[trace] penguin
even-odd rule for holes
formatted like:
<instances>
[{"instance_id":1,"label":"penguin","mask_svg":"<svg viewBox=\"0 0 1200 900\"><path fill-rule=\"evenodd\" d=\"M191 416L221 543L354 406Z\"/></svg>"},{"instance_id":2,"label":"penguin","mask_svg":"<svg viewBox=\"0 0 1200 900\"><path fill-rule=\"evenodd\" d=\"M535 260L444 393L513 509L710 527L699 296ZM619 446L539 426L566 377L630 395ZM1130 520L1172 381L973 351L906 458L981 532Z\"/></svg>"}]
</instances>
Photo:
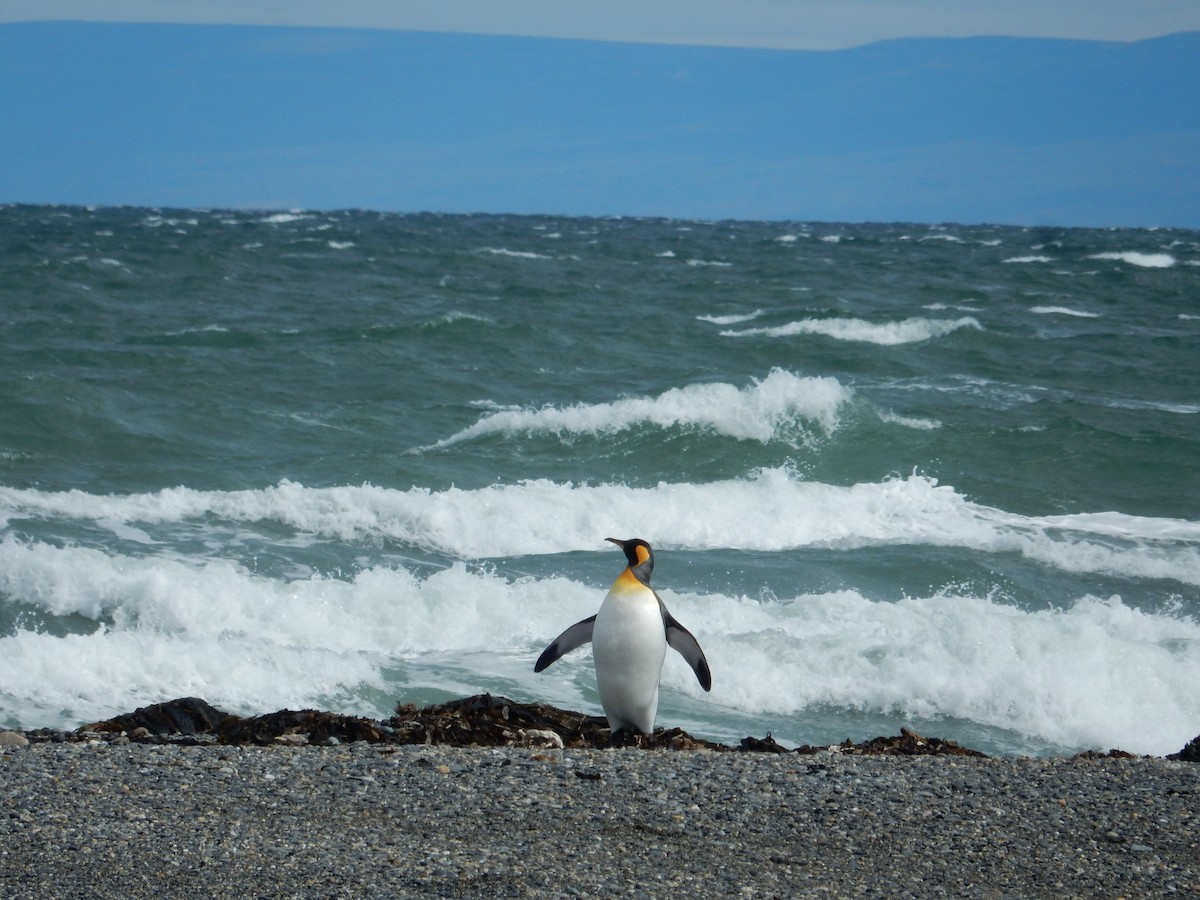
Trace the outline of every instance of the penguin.
<instances>
[{"instance_id":1,"label":"penguin","mask_svg":"<svg viewBox=\"0 0 1200 900\"><path fill-rule=\"evenodd\" d=\"M535 672L541 672L568 652L590 641L593 645L593 659L601 702L613 736L621 732L651 734L657 711L659 686L667 645L679 652L692 668L705 692L711 691L711 673L703 651L694 636L672 616L661 599L649 584L655 562L650 545L639 537L625 540L605 538L624 550L628 565L615 581L596 614L573 625L557 637L541 654L534 667Z\"/></svg>"}]
</instances>

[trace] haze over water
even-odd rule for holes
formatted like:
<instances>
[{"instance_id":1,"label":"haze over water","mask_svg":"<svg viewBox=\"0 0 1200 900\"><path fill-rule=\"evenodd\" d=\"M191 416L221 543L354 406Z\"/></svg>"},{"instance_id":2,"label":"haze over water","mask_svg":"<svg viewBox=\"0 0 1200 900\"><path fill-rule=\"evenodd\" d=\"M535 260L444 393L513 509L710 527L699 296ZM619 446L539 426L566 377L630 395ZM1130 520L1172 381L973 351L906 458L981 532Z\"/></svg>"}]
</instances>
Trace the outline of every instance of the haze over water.
<instances>
[{"instance_id":1,"label":"haze over water","mask_svg":"<svg viewBox=\"0 0 1200 900\"><path fill-rule=\"evenodd\" d=\"M484 691L600 713L588 650L576 651L539 676L531 670L539 651L566 626L594 612L623 561L604 537L643 537L656 547L655 587L708 653L715 686L705 695L680 657L668 656L658 722L721 741L769 732L786 744L860 740L907 726L994 753L1057 753L1089 748L1171 753L1200 731L1200 242L1197 232L336 213L5 207L0 224L0 727L72 727L145 704L192 694L241 714L311 706L384 718L398 702L425 703Z\"/></svg>"}]
</instances>

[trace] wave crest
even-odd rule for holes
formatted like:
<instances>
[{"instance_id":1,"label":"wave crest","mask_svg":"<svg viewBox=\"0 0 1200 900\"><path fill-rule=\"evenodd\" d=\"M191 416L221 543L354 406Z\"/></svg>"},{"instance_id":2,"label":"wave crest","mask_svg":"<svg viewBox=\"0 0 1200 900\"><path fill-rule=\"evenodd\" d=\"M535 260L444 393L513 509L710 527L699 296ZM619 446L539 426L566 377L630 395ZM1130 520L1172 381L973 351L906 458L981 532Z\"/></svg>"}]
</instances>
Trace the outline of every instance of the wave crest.
<instances>
[{"instance_id":1,"label":"wave crest","mask_svg":"<svg viewBox=\"0 0 1200 900\"><path fill-rule=\"evenodd\" d=\"M536 409L506 409L489 413L473 425L425 449L438 449L482 436L500 434L612 435L646 424L662 428L699 428L740 440L754 440L765 443L781 439L793 446L806 436L805 425L811 422L827 434L836 430L840 408L851 398L853 391L830 377L801 377L781 369L773 369L766 378L742 389L726 383L696 384L668 390L655 397L628 398L601 404L574 404L562 407L548 406Z\"/></svg>"},{"instance_id":2,"label":"wave crest","mask_svg":"<svg viewBox=\"0 0 1200 900\"><path fill-rule=\"evenodd\" d=\"M239 536L263 522L281 524L316 539L349 541L380 537L456 559L483 559L599 549L603 535L634 530L663 547L703 551L723 549L776 552L807 548L852 549L873 546L925 545L1020 556L1063 571L1200 584L1200 522L1133 516L1113 512L1033 518L974 503L948 486L921 475L843 486L805 482L787 467L762 469L748 478L705 483L664 483L640 489L617 484L585 485L538 480L473 489L398 490L367 485L312 489L290 481L258 491L208 492L179 488L132 496L97 496L78 491L58 493L0 488L0 519L37 516L87 520L136 541L141 527L232 528Z\"/></svg>"},{"instance_id":3,"label":"wave crest","mask_svg":"<svg viewBox=\"0 0 1200 900\"><path fill-rule=\"evenodd\" d=\"M806 319L774 327L722 331L721 336L734 337L763 336L776 337L815 334L845 341L869 343L888 346L919 342L943 336L963 328L983 329L975 317L964 317L952 320L915 317L896 322L874 323L862 319L846 318Z\"/></svg>"},{"instance_id":4,"label":"wave crest","mask_svg":"<svg viewBox=\"0 0 1200 900\"><path fill-rule=\"evenodd\" d=\"M1089 259L1118 261L1145 268L1168 268L1176 265L1177 260L1172 255L1164 253L1148 253L1133 251L1107 252L1089 255Z\"/></svg>"}]
</instances>

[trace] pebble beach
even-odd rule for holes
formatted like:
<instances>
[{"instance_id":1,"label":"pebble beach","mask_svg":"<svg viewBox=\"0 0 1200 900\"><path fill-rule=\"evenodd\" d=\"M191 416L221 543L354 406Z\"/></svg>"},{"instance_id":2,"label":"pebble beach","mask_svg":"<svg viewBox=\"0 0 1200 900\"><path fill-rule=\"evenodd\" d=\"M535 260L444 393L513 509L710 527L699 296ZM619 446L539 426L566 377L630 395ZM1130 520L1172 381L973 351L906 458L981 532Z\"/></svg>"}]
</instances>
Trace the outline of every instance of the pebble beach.
<instances>
[{"instance_id":1,"label":"pebble beach","mask_svg":"<svg viewBox=\"0 0 1200 900\"><path fill-rule=\"evenodd\" d=\"M388 746L360 742L329 746L243 746L116 743L93 741L0 746L0 897L21 898L97 896L248 897L561 897L606 895L1063 897L1200 896L1200 765L1159 759L872 757L838 753L798 754Z\"/></svg>"}]
</instances>

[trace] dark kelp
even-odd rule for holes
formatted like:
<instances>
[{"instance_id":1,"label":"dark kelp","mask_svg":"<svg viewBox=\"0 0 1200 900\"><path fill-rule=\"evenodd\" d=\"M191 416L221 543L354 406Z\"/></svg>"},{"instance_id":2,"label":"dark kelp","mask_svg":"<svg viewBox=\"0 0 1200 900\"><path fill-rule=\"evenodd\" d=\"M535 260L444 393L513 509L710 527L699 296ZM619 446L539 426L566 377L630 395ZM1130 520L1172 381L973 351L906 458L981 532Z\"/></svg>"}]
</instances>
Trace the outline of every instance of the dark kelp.
<instances>
[{"instance_id":1,"label":"dark kelp","mask_svg":"<svg viewBox=\"0 0 1200 900\"><path fill-rule=\"evenodd\" d=\"M854 755L938 755L985 757L982 753L946 739L924 737L904 727L896 737L877 737L856 743L849 739L837 745L803 745L789 751L769 734L762 738L746 737L735 747L696 738L679 728L659 728L649 735L619 735L615 743L604 718L536 703L522 703L487 693L419 708L410 704L399 705L390 719L376 720L316 710L285 710L247 718L220 711L200 698L184 698L155 704L65 733L47 729L25 732L30 740L122 739L134 742L249 745L300 744L328 745L361 741L380 744L473 747L525 746L529 747L587 749L627 746L657 750L705 749L721 752L751 752L813 754L830 751ZM1166 758L1200 762L1200 735L1179 752ZM1079 758L1128 757L1123 751L1091 751L1078 754Z\"/></svg>"}]
</instances>

